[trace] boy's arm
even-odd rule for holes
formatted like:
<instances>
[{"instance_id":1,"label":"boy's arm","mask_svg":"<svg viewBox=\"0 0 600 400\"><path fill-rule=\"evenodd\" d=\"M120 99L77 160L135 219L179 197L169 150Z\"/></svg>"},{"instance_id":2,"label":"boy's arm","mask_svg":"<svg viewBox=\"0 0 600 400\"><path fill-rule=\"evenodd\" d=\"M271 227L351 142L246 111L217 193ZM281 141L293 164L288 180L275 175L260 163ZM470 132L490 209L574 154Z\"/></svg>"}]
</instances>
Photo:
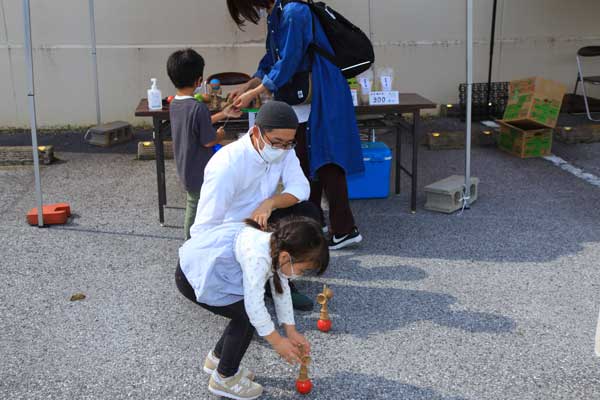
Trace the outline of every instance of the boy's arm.
<instances>
[{"instance_id":1,"label":"boy's arm","mask_svg":"<svg viewBox=\"0 0 600 400\"><path fill-rule=\"evenodd\" d=\"M231 104L227 106L221 111L212 115L211 118L211 123L214 124L227 118L239 118L244 113L240 110L234 110Z\"/></svg>"}]
</instances>

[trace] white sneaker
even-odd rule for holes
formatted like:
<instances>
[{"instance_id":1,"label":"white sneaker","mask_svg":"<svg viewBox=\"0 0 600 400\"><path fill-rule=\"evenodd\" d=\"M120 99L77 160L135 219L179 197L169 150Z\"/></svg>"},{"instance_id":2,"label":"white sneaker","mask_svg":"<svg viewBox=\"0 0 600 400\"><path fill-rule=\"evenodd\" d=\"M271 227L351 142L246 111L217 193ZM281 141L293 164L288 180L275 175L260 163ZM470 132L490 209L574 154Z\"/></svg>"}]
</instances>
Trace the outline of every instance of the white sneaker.
<instances>
[{"instance_id":1,"label":"white sneaker","mask_svg":"<svg viewBox=\"0 0 600 400\"><path fill-rule=\"evenodd\" d=\"M226 378L221 377L216 370L212 374L210 379L208 388L210 392L218 396L222 396L230 399L239 400L250 400L255 399L262 395L263 391L263 387L259 384L251 381L239 372L232 377Z\"/></svg>"},{"instance_id":2,"label":"white sneaker","mask_svg":"<svg viewBox=\"0 0 600 400\"><path fill-rule=\"evenodd\" d=\"M206 357L204 362L203 369L204 372L210 375L217 369L220 359L215 356L211 350ZM243 376L247 378L252 381L255 379L255 374L247 368L240 366L239 371L237 372L241 372Z\"/></svg>"}]
</instances>

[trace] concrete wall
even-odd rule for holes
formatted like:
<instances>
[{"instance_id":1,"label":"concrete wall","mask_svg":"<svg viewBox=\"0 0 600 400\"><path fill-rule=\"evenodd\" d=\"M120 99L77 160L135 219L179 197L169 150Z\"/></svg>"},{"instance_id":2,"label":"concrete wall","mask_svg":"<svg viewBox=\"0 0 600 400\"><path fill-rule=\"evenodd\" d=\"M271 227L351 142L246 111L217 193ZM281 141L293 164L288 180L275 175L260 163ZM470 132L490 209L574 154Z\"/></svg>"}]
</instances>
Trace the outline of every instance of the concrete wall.
<instances>
[{"instance_id":1,"label":"concrete wall","mask_svg":"<svg viewBox=\"0 0 600 400\"><path fill-rule=\"evenodd\" d=\"M165 72L165 60L173 50L186 46L196 48L207 60L207 74L227 70L253 72L264 48L264 26L248 26L243 33L229 20L224 0L180 0L169 2L162 0L96 0L96 11L100 86L103 117L105 121L120 119L141 123L133 117L134 107L147 89L150 77L157 77L164 96L174 91ZM457 101L457 85L465 80L465 0L329 0L330 4L338 9L371 35L376 46L378 66L394 66L398 90L418 92L439 103ZM497 51L494 66L494 80L506 80L533 75L541 75L572 85L575 77L574 53L578 47L600 43L600 2L596 0L499 0ZM96 122L89 46L89 19L86 0L33 0L32 15L38 120L41 126L85 125ZM20 0L0 0L0 92L4 95L0 107L0 127L28 125L23 38L22 8ZM475 80L486 80L492 0L475 0Z\"/></svg>"}]
</instances>

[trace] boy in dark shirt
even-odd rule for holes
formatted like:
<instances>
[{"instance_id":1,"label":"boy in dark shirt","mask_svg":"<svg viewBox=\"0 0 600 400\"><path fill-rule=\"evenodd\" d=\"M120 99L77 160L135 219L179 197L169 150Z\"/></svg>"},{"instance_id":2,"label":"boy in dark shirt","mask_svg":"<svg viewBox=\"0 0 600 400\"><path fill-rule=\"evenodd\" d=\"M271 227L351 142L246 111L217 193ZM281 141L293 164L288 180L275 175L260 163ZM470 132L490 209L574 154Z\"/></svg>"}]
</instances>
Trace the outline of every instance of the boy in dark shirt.
<instances>
[{"instance_id":1,"label":"boy in dark shirt","mask_svg":"<svg viewBox=\"0 0 600 400\"><path fill-rule=\"evenodd\" d=\"M194 91L202 82L205 63L201 55L192 49L178 50L170 56L167 62L167 71L170 78L177 90L176 95L170 106L170 117L174 154L178 175L187 193L186 209L184 222L185 240L190 238L190 228L194 221L201 188L203 182L204 168L214 152L212 147L224 139L225 132L223 127L216 131L212 124L229 117L239 117L241 113L228 107L221 112L211 115L206 105L196 100L193 96Z\"/></svg>"}]
</instances>

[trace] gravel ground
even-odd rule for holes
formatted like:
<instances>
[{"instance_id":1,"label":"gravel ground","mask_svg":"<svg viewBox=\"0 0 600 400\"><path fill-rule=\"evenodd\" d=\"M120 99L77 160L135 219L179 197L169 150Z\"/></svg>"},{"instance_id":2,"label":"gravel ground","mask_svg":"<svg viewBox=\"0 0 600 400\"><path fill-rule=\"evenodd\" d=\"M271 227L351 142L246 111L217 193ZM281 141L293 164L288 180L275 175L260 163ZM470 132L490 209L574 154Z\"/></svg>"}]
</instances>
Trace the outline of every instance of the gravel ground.
<instances>
[{"instance_id":1,"label":"gravel ground","mask_svg":"<svg viewBox=\"0 0 600 400\"><path fill-rule=\"evenodd\" d=\"M336 291L330 307L334 328L328 335L315 330L318 311L297 314L297 322L314 346L310 373L315 387L309 399L407 399L411 400L514 399L600 399L600 360L593 355L593 335L598 314L600 282L597 266L600 259L600 190L540 159L520 160L495 149L475 147L473 151L473 171L481 180L479 201L461 215L443 215L425 211L423 190L418 193L418 214L409 214L408 179L403 179L403 194L386 199L352 202L357 221L365 240L359 248L335 252L325 277L300 280L298 287L314 298L325 281ZM220 334L226 322L179 296L172 278L182 235L184 196L177 183L173 161L167 162L168 208L165 228L157 224L155 162L134 160L134 145L124 145L107 152L82 146L79 133L42 136L41 144L56 143L61 163L41 168L45 203L69 201L75 216L67 226L39 229L25 224L24 215L34 204L32 167L0 167L0 278L4 283L0 292L0 399L209 399L206 376L199 365ZM300 399L293 387L298 369L285 366L263 340L253 341L243 363L258 374L257 381L266 387L264 399ZM420 187L463 170L463 151L430 151L420 148ZM557 146L556 154L591 171L600 169L600 158L597 145ZM0 144L16 144L18 135L0 135ZM71 294L85 292L87 299L70 303Z\"/></svg>"}]
</instances>

